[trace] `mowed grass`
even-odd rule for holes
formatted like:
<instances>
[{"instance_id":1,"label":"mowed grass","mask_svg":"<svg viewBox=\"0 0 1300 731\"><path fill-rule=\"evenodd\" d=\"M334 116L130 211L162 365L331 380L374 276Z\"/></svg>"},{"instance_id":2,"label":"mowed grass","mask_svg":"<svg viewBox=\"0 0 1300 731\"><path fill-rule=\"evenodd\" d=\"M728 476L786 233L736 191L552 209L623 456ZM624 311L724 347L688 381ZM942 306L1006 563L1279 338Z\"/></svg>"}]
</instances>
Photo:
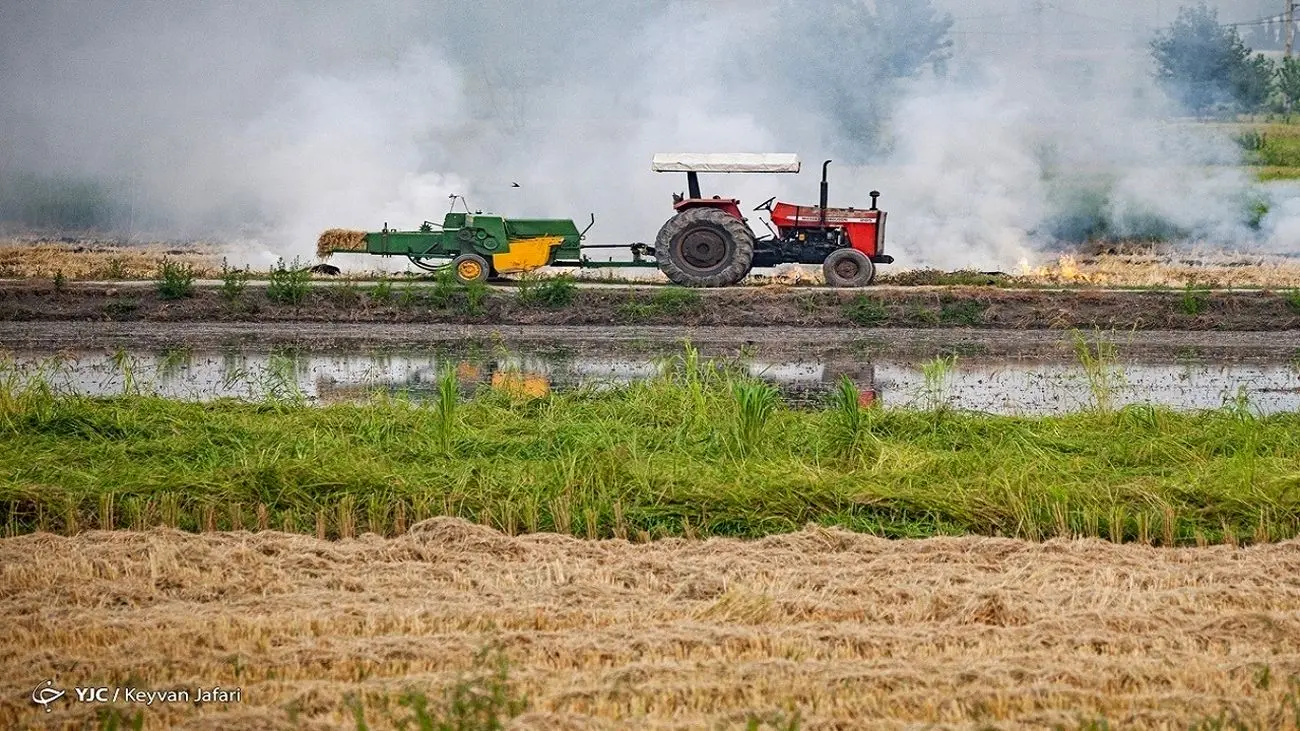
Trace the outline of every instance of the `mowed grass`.
<instances>
[{"instance_id":1,"label":"mowed grass","mask_svg":"<svg viewBox=\"0 0 1300 731\"><path fill-rule=\"evenodd\" d=\"M797 530L812 522L897 538L980 533L1033 539L1075 535L1167 545L1288 539L1300 530L1300 414L1255 416L1245 403L1210 412L1182 413L1146 407L1104 409L1047 418L1002 417L948 410L937 395L930 411L864 409L850 383L823 409L790 409L770 387L687 353L667 377L611 390L554 393L538 399L505 390L482 390L468 399L449 387L431 404L379 397L366 403L314 407L296 400L181 402L141 395L96 398L54 394L42 381L0 383L0 519L9 535L40 529L70 533L89 528L278 529L327 537L401 533L414 521L439 514L463 517L510 533L552 531L585 537L758 536Z\"/></svg>"},{"instance_id":2,"label":"mowed grass","mask_svg":"<svg viewBox=\"0 0 1300 731\"><path fill-rule=\"evenodd\" d=\"M1266 181L1300 179L1300 124L1282 123L1245 123L1241 124L1226 125L1234 134L1246 157L1246 162L1259 180Z\"/></svg>"}]
</instances>

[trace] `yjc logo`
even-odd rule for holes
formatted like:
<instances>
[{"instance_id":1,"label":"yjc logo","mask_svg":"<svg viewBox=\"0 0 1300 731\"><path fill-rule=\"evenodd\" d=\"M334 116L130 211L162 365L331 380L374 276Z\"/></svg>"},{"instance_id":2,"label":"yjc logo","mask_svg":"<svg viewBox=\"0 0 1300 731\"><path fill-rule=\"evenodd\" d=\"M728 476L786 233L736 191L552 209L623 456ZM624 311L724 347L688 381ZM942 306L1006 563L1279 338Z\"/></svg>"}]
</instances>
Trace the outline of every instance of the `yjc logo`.
<instances>
[{"instance_id":1,"label":"yjc logo","mask_svg":"<svg viewBox=\"0 0 1300 731\"><path fill-rule=\"evenodd\" d=\"M54 688L52 679L39 683L33 691L31 696L32 700L35 704L43 706L47 713L52 710L50 704L57 700L65 695L66 691Z\"/></svg>"}]
</instances>

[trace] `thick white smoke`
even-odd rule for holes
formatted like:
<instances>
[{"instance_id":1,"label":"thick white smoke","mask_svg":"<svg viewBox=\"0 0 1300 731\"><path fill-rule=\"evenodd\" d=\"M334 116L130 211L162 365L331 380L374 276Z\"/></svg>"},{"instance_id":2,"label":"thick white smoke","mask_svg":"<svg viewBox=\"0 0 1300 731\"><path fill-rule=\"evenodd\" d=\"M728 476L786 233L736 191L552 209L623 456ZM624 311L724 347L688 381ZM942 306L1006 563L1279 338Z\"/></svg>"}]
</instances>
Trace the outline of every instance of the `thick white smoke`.
<instances>
[{"instance_id":1,"label":"thick white smoke","mask_svg":"<svg viewBox=\"0 0 1300 731\"><path fill-rule=\"evenodd\" d=\"M413 226L442 217L452 194L465 195L473 207L517 216L598 217L592 239L608 242L650 240L669 213L668 196L685 182L647 170L652 153L672 151L774 151L802 153L806 172L797 176L715 176L704 179L706 191L756 203L774 193L791 202L814 203L821 158L832 157L832 204L865 206L874 187L890 212L889 249L903 265L1005 269L1069 236L1171 234L1224 247L1257 244L1294 249L1300 211L1292 186L1259 187L1236 167L1240 155L1226 134L1181 121L1153 83L1145 45L1153 20L1148 8L1113 0L1088 8L1109 18L1088 32L1079 16L1048 4L1045 16L1019 0L950 1L958 42L946 76L890 81L881 64L910 52L908 0L888 0L897 26L856 50L840 16L807 12L801 3L670 0L620 4L591 0L462 3L403 0L351 4L279 3L244 12L228 5L68 2L0 6L0 179L22 175L92 180L112 191L114 233L233 241L236 256L261 267L276 257L310 257L316 233L327 227ZM1247 228L1242 212L1259 199L1271 206L1258 231Z\"/></svg>"}]
</instances>

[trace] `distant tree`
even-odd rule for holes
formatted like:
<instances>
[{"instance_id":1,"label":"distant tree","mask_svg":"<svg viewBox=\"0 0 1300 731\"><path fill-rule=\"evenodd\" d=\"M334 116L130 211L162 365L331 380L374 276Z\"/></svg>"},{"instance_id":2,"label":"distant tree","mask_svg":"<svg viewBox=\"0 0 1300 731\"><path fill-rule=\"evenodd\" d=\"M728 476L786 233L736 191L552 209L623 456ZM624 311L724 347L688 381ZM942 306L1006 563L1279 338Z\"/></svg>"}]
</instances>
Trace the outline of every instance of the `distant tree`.
<instances>
[{"instance_id":1,"label":"distant tree","mask_svg":"<svg viewBox=\"0 0 1300 731\"><path fill-rule=\"evenodd\" d=\"M1287 111L1291 111L1300 100L1300 59L1294 58L1285 58L1277 69L1277 86Z\"/></svg>"},{"instance_id":2,"label":"distant tree","mask_svg":"<svg viewBox=\"0 0 1300 731\"><path fill-rule=\"evenodd\" d=\"M1252 54L1234 28L1220 25L1216 11L1202 2L1195 6L1181 8L1173 25L1157 34L1151 45L1152 55L1157 67L1157 77L1177 100L1197 115L1226 110L1252 112L1262 107L1272 92L1274 69L1272 62L1260 54Z\"/></svg>"}]
</instances>

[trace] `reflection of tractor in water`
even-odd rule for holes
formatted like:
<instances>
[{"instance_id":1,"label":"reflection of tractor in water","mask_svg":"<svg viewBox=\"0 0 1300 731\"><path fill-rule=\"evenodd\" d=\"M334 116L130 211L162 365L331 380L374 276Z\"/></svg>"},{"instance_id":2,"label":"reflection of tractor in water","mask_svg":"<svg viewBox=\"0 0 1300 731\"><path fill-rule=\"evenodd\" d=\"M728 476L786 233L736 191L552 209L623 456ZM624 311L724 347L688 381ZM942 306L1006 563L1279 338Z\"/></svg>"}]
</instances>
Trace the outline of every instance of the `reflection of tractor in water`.
<instances>
[{"instance_id":1,"label":"reflection of tractor in water","mask_svg":"<svg viewBox=\"0 0 1300 731\"><path fill-rule=\"evenodd\" d=\"M828 285L844 287L867 286L875 280L875 265L892 263L892 257L884 254L885 212L876 207L879 193L872 190L870 208L829 208L828 160L822 166L821 196L817 206L803 206L779 202L773 196L753 210L769 214L768 235L756 236L742 212L738 198L703 197L698 176L703 173L798 173L802 164L792 154L661 154L654 157L652 169L657 172L686 172L688 192L673 195L674 215L661 227L654 244L582 244L593 221L582 232L570 219L518 219L477 213L447 213L441 225L426 221L418 231L398 231L385 225L378 233L332 229L321 234L317 249L321 257L348 252L407 257L416 266L429 271L449 270L462 283L485 280L493 276L526 272L545 266L589 268L608 267L658 267L672 282L682 285L712 287L736 284L755 267L772 267L782 264L821 264ZM586 254L596 250L625 250L632 258L624 260L592 260Z\"/></svg>"},{"instance_id":2,"label":"reflection of tractor in water","mask_svg":"<svg viewBox=\"0 0 1300 731\"><path fill-rule=\"evenodd\" d=\"M421 365L402 375L392 374L388 379L346 383L327 376L318 377L316 387L317 397L326 402L358 400L368 397L378 390L390 393L404 393L417 399L434 397L442 368L452 365L463 395L469 395L483 385L519 397L536 398L546 396L555 388L572 388L583 386L615 385L663 376L665 366L660 363L613 358L580 358L508 357L497 359L464 359L444 364ZM861 405L868 406L879 403L881 392L876 382L874 365L851 362L750 363L747 367L749 375L774 383L792 403L817 402L845 376L859 388Z\"/></svg>"},{"instance_id":3,"label":"reflection of tractor in water","mask_svg":"<svg viewBox=\"0 0 1300 731\"><path fill-rule=\"evenodd\" d=\"M462 360L446 364L451 366L463 396L469 396L482 385L517 396L537 398L548 395L551 390L550 366L544 360L532 358L505 358L497 360ZM378 390L391 394L403 393L417 399L430 398L437 394L438 381L444 365L427 364L416 368L401 376L387 380L366 380L362 382L340 382L329 376L318 377L316 384L318 399L328 402L361 400Z\"/></svg>"}]
</instances>

